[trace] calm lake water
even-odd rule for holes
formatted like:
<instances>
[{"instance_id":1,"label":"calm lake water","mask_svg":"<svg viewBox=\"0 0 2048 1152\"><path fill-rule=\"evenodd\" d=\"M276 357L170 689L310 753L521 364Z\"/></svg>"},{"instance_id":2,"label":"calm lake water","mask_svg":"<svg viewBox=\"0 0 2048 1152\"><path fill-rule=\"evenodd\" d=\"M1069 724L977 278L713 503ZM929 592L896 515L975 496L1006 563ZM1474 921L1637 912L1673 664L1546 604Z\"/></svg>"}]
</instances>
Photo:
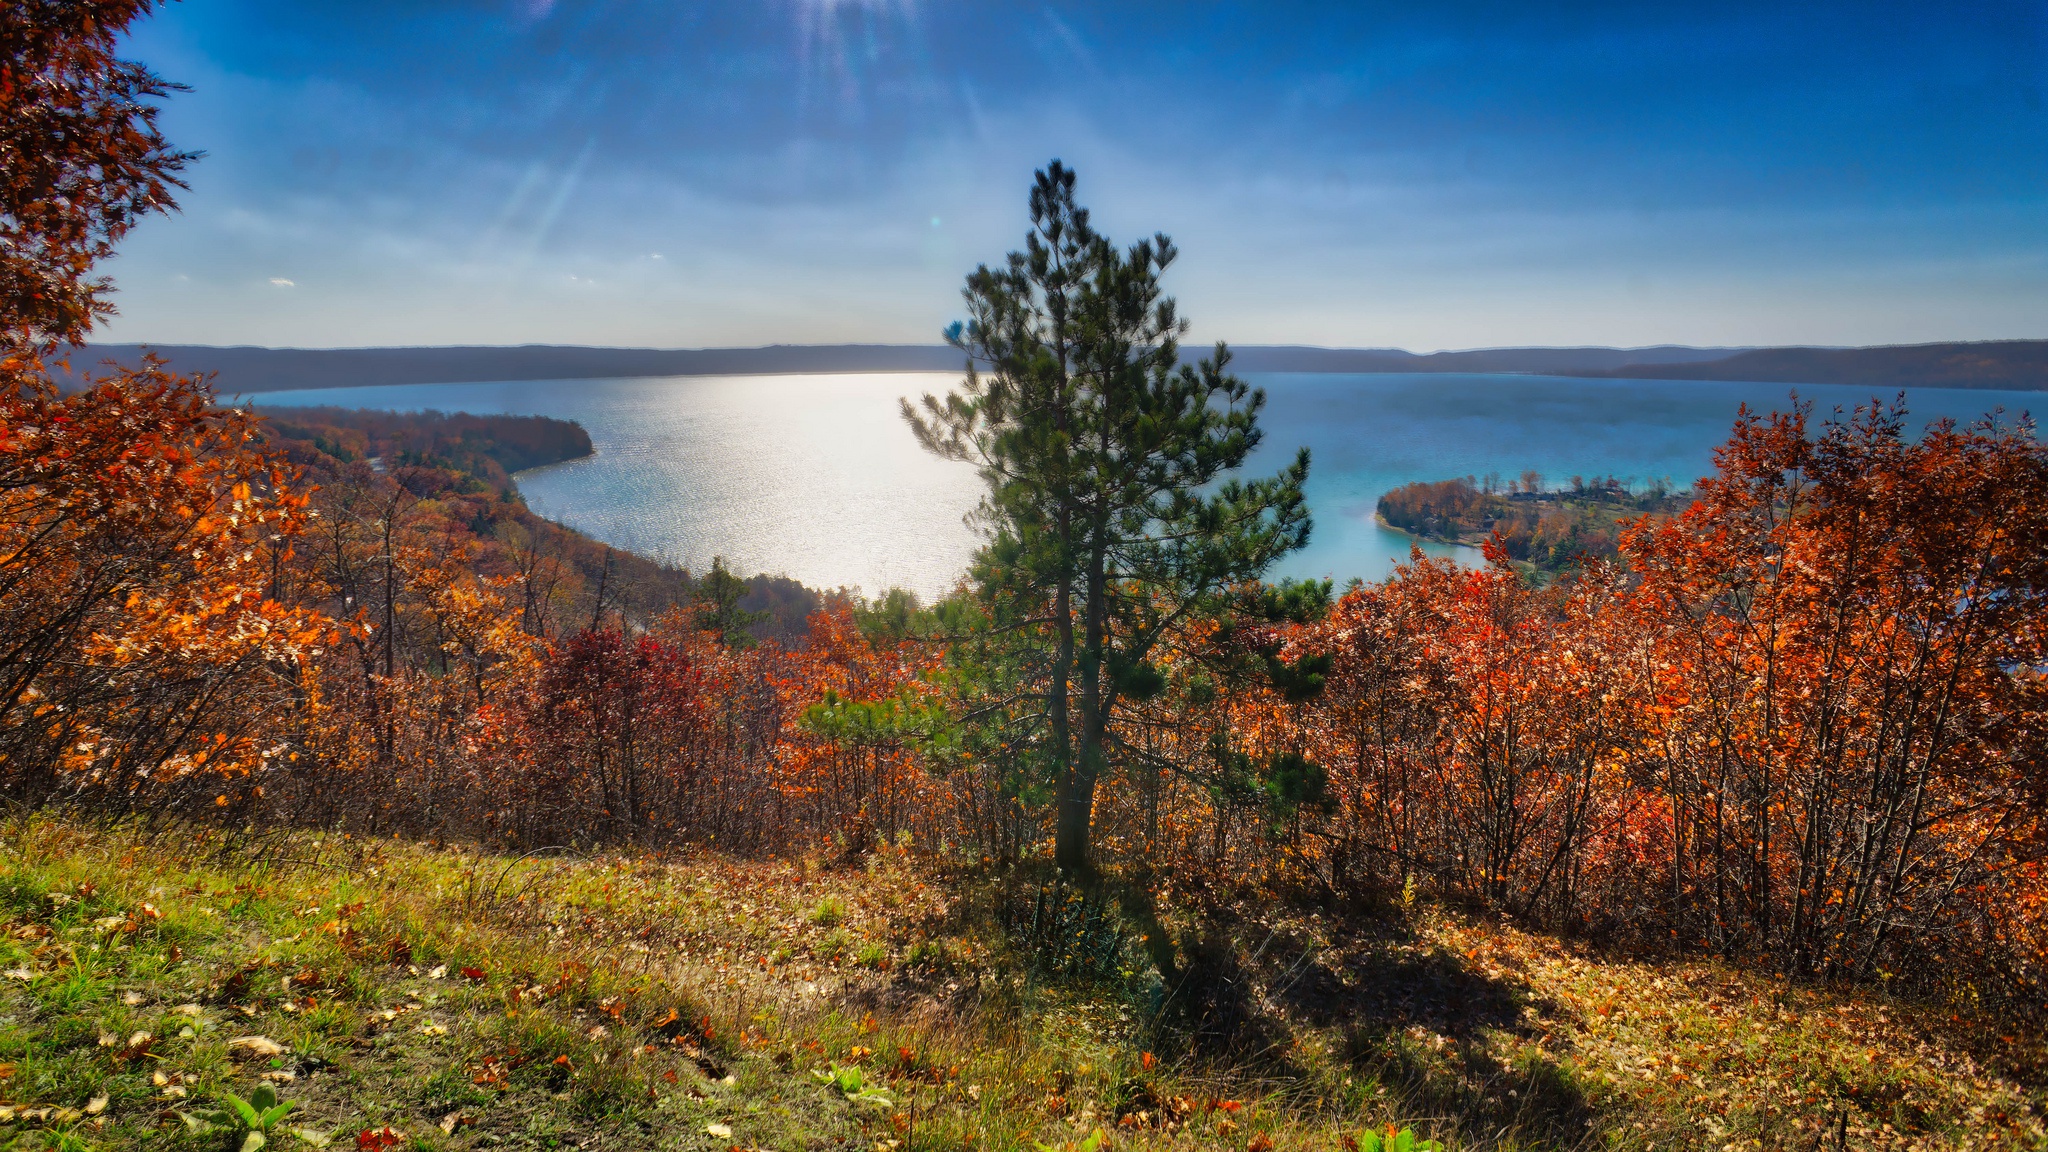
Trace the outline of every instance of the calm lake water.
<instances>
[{"instance_id":1,"label":"calm lake water","mask_svg":"<svg viewBox=\"0 0 2048 1152\"><path fill-rule=\"evenodd\" d=\"M952 587L978 542L962 519L976 504L980 486L971 469L926 456L897 415L897 397L950 388L952 375L897 373L585 380L370 387L263 393L248 398L259 407L312 405L546 415L577 420L591 433L593 457L519 474L519 488L534 510L614 545L702 568L717 554L739 571L782 573L815 587L910 588L929 598ZM1372 510L1383 491L1411 481L1536 471L1559 484L1573 474L1671 480L1681 488L1711 469L1711 450L1726 439L1740 403L1765 411L1788 406L1788 385L1437 374L1246 374L1268 392L1264 442L1252 470L1271 473L1301 444L1313 450L1309 496L1316 522L1310 546L1281 565L1277 575L1379 579L1408 554L1409 538L1375 525ZM1914 418L1973 420L2001 406L2009 417L2042 405L2043 393L1928 389L1908 396ZM1798 390L1823 413L1870 400L1868 388L1806 385ZM1476 560L1471 549L1431 549Z\"/></svg>"}]
</instances>

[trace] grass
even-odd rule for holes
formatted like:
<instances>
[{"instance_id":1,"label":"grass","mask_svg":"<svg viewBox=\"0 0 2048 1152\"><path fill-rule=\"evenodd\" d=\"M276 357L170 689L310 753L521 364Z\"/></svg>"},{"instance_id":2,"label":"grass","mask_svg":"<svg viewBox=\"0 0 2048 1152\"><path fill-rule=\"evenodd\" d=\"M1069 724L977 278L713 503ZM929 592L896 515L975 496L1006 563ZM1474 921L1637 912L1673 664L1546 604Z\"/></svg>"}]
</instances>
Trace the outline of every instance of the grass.
<instances>
[{"instance_id":1,"label":"grass","mask_svg":"<svg viewBox=\"0 0 2048 1152\"><path fill-rule=\"evenodd\" d=\"M1343 916L1329 910L1163 909L1196 958L1183 987L1159 987L1126 939L1079 934L1090 965L1053 978L992 926L991 907L1031 896L891 850L844 869L703 857L509 858L452 847L297 833L236 842L186 828L162 833L33 816L0 827L0 1139L7 1148L224 1148L223 1134L195 1134L181 1118L268 1083L294 1107L285 1124L334 1137L334 1147L1069 1152L1101 1128L1111 1150L1342 1150L1367 1131L1402 1123L1457 1147L2046 1147L2040 1052L1950 1009L1786 985L1719 964L1624 961L1427 907ZM271 1148L312 1146L277 1130Z\"/></svg>"}]
</instances>

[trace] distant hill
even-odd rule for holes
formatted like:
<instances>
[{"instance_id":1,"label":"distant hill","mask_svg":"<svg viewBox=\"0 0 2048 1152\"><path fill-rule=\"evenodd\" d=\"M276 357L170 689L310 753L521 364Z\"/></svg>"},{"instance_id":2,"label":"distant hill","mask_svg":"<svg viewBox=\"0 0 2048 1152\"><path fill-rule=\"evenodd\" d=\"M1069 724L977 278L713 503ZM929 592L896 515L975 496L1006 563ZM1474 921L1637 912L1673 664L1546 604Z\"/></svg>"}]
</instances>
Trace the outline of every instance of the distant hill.
<instances>
[{"instance_id":1,"label":"distant hill","mask_svg":"<svg viewBox=\"0 0 2048 1152\"><path fill-rule=\"evenodd\" d=\"M1884 389L1923 387L2048 390L2048 339L1844 348L1793 347L1758 349L1703 363L1633 363L1585 374L1609 377L1856 385Z\"/></svg>"},{"instance_id":2,"label":"distant hill","mask_svg":"<svg viewBox=\"0 0 2048 1152\"><path fill-rule=\"evenodd\" d=\"M664 350L544 345L312 349L176 345L94 344L70 358L77 369L110 359L125 364L136 363L145 347L166 358L174 371L216 373L222 394L378 385L667 376L878 371L955 370L963 363L959 352L941 345L783 345L754 348Z\"/></svg>"},{"instance_id":3,"label":"distant hill","mask_svg":"<svg viewBox=\"0 0 2048 1152\"><path fill-rule=\"evenodd\" d=\"M146 347L165 357L176 371L216 373L223 394L374 385L665 376L888 371L958 371L963 365L962 353L942 345L779 345L751 348L665 350L544 345L305 349L234 346L95 344L71 358L78 369L109 360L133 365ZM1397 349L1349 349L1257 345L1233 348L1235 370L1258 372L1491 372L1570 373L1629 364L1675 364L1723 358L1740 349L1705 349L1671 346L1640 348L1511 348L1417 354ZM1191 358L1207 354L1207 348L1189 348Z\"/></svg>"},{"instance_id":4,"label":"distant hill","mask_svg":"<svg viewBox=\"0 0 2048 1152\"><path fill-rule=\"evenodd\" d=\"M1387 373L1410 372L1528 373L1560 376L1856 384L1875 388L1926 387L2048 389L2048 341L2002 341L1853 348L1548 347L1481 349L1418 354L1398 349L1352 349L1281 345L1234 346L1233 369L1243 372ZM707 375L900 371L959 371L962 353L942 345L841 344L699 349L645 349L544 345L315 349L149 345L178 371L216 373L223 394L375 385ZM100 343L71 356L80 369L109 359L133 365L146 346ZM1205 347L1190 347L1190 358L1207 354Z\"/></svg>"},{"instance_id":5,"label":"distant hill","mask_svg":"<svg viewBox=\"0 0 2048 1152\"><path fill-rule=\"evenodd\" d=\"M1349 349L1296 346L1233 346L1233 369L1240 371L1289 372L1424 372L1511 373L1571 375L1635 364L1676 365L1725 359L1743 348L1700 348L1671 345L1634 348L1588 347L1525 347L1447 351L1419 354L1397 349Z\"/></svg>"}]
</instances>

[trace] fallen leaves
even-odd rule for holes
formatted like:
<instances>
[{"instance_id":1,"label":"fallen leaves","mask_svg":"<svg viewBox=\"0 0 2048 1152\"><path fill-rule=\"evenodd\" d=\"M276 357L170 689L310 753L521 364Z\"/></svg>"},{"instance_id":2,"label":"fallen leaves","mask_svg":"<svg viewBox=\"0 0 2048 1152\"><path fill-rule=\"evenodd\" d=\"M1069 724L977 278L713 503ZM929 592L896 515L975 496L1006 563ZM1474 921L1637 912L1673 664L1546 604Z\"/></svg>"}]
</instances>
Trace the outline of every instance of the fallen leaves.
<instances>
[{"instance_id":1,"label":"fallen leaves","mask_svg":"<svg viewBox=\"0 0 2048 1152\"><path fill-rule=\"evenodd\" d=\"M260 1058L266 1058L282 1055L286 1050L284 1046L262 1035L247 1035L233 1038L228 1041L228 1047L231 1053L242 1053Z\"/></svg>"},{"instance_id":2,"label":"fallen leaves","mask_svg":"<svg viewBox=\"0 0 2048 1152\"><path fill-rule=\"evenodd\" d=\"M113 1053L111 1058L117 1066L150 1056L157 1039L152 1033L145 1031L135 1031L127 1038L126 1043Z\"/></svg>"},{"instance_id":3,"label":"fallen leaves","mask_svg":"<svg viewBox=\"0 0 2048 1152\"><path fill-rule=\"evenodd\" d=\"M65 1124L74 1123L85 1115L77 1108L49 1106L10 1106L0 1105L0 1123L9 1123L19 1120Z\"/></svg>"}]
</instances>

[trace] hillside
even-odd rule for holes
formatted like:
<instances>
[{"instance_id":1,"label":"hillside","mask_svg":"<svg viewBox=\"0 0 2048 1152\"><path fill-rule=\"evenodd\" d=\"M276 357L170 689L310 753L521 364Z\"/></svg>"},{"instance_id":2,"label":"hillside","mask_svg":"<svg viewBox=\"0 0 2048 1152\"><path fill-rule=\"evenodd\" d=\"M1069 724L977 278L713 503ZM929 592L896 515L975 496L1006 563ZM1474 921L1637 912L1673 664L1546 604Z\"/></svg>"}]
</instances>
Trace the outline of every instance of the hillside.
<instances>
[{"instance_id":1,"label":"hillside","mask_svg":"<svg viewBox=\"0 0 2048 1152\"><path fill-rule=\"evenodd\" d=\"M133 366L146 348L165 358L176 371L215 374L222 394L378 385L705 375L959 370L963 354L943 345L795 345L716 349L639 349L562 346L307 349L94 343L72 358L77 368L108 361ZM2003 341L1849 348L1543 347L1456 350L1420 354L1397 349L1357 349L1280 345L1233 346L1233 368L1242 372L1372 373L1511 373L1587 377L1855 384L1877 388L1942 387L2032 390L2048 388L2048 341ZM1189 359L1208 350L1190 348Z\"/></svg>"},{"instance_id":2,"label":"hillside","mask_svg":"<svg viewBox=\"0 0 2048 1152\"><path fill-rule=\"evenodd\" d=\"M214 374L221 394L398 384L668 376L883 371L950 371L961 366L960 353L939 345L783 345L755 348L647 349L538 345L312 349L181 345L92 344L72 358L80 369L107 361L123 365L137 364L146 349L164 358L175 372Z\"/></svg>"},{"instance_id":3,"label":"hillside","mask_svg":"<svg viewBox=\"0 0 2048 1152\"><path fill-rule=\"evenodd\" d=\"M718 349L636 349L563 346L303 349L172 345L93 344L72 358L79 368L107 361L134 366L146 349L164 357L175 371L215 374L222 394L375 385L698 375L959 370L963 354L944 345L800 345ZM1657 348L1511 348L1417 354L1395 349L1349 349L1254 345L1233 348L1235 370L1258 372L1526 372L1563 374L1633 363L1677 363L1725 357L1731 349ZM1207 354L1197 347L1188 356Z\"/></svg>"},{"instance_id":4,"label":"hillside","mask_svg":"<svg viewBox=\"0 0 2048 1152\"><path fill-rule=\"evenodd\" d=\"M2048 339L1847 348L1776 348L1747 351L1722 359L1686 364L1641 362L1576 374L1628 378L1858 385L1886 391L1919 387L2048 390Z\"/></svg>"},{"instance_id":5,"label":"hillside","mask_svg":"<svg viewBox=\"0 0 2048 1152\"><path fill-rule=\"evenodd\" d=\"M2021 1042L1968 1011L1790 985L1731 965L1612 957L1429 906L1276 908L1219 897L1167 909L1179 932L1199 923L1221 949L1229 996L1241 1051L1222 1060L1144 1023L1158 989L1102 969L1090 980L1056 976L1028 962L1032 942L1000 927L999 908L1047 895L1030 881L901 851L760 863L713 855L502 856L389 840L14 817L1 831L0 1130L16 1147L216 1149L240 1142L238 1131L198 1132L188 1120L270 1088L290 1110L271 1128L271 1147L413 1148L1066 1149L1090 1147L1232 1151L1349 1148L1368 1132L1402 1124L1457 1148L2026 1148L2046 1139L2040 1037Z\"/></svg>"},{"instance_id":6,"label":"hillside","mask_svg":"<svg viewBox=\"0 0 2048 1152\"><path fill-rule=\"evenodd\" d=\"M426 525L477 574L519 585L523 625L543 636L569 632L610 613L643 625L667 612L696 604L701 581L680 567L611 547L531 513L520 498L510 473L590 455L590 437L579 424L547 417L428 412L406 413L314 407L278 409L265 415L261 434L313 488L311 499L329 529L309 552L338 548L341 534L389 509L401 525ZM800 644L807 632L807 618L825 603L821 594L785 577L758 574L744 582L734 606L749 618L747 630L757 639Z\"/></svg>"},{"instance_id":7,"label":"hillside","mask_svg":"<svg viewBox=\"0 0 2048 1152\"><path fill-rule=\"evenodd\" d=\"M701 375L958 370L962 353L942 345L799 345L720 349L633 349L560 346L320 349L94 344L73 358L78 367L108 361L132 366L148 347L179 371L215 374L222 394L378 385ZM1233 369L1243 372L1378 373L1517 373L1561 376L1854 384L1872 387L2048 388L2048 341L2008 341L1841 349L1819 348L1728 349L1669 345L1644 348L1571 347L1475 349L1418 354L1402 350L1247 345L1233 348Z\"/></svg>"}]
</instances>

